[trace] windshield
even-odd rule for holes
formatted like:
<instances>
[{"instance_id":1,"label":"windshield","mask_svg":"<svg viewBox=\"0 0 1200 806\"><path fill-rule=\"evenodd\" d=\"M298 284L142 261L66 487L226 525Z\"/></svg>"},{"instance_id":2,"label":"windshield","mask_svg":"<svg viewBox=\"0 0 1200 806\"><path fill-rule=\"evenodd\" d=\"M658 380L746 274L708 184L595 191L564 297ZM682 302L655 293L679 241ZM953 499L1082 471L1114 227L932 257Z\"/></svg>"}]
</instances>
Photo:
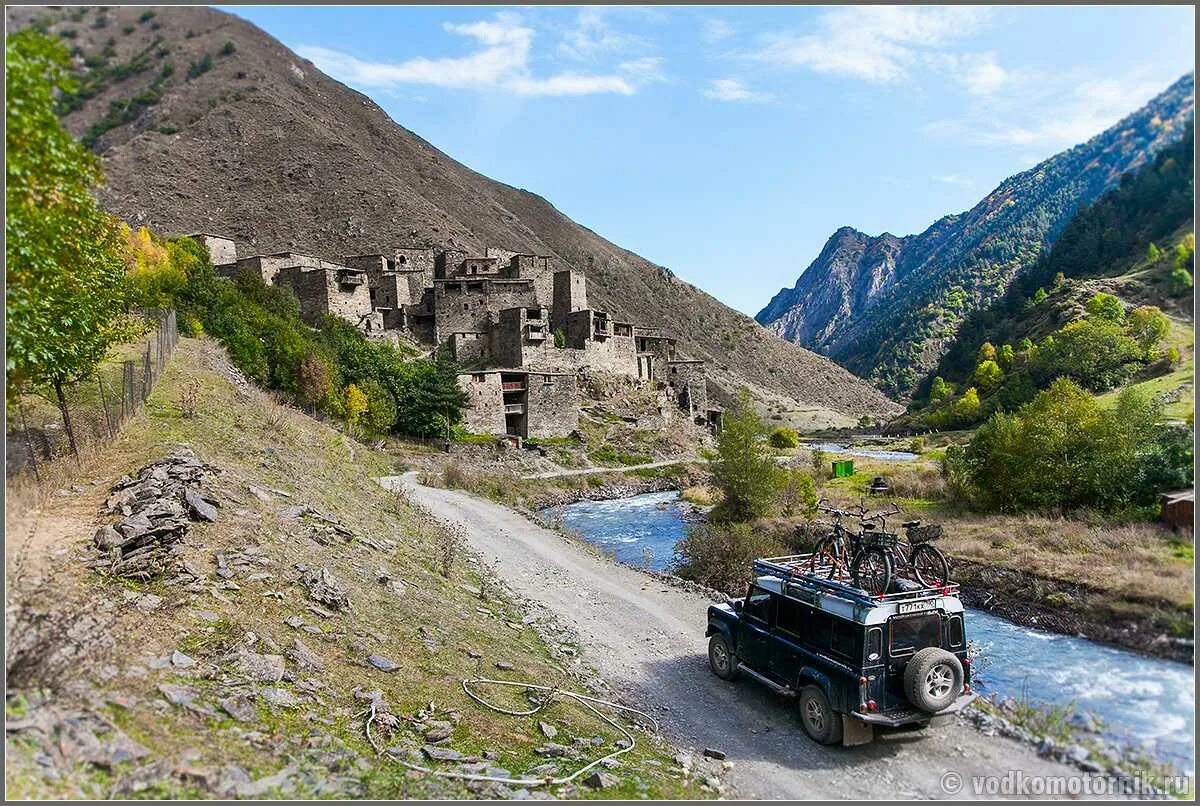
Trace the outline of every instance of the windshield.
<instances>
[{"instance_id":1,"label":"windshield","mask_svg":"<svg viewBox=\"0 0 1200 806\"><path fill-rule=\"evenodd\" d=\"M940 646L940 618L937 613L924 615L894 618L890 622L890 654L894 656L910 654L920 649Z\"/></svg>"}]
</instances>

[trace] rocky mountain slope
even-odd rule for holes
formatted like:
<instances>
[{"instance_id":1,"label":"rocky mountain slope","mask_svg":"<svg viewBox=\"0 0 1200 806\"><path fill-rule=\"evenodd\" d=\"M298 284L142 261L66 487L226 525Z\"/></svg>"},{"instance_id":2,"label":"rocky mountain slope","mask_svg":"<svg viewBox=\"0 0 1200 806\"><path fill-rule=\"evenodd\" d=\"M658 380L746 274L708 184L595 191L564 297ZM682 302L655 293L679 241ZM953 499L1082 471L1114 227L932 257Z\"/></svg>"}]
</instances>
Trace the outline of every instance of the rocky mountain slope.
<instances>
[{"instance_id":1,"label":"rocky mountain slope","mask_svg":"<svg viewBox=\"0 0 1200 806\"><path fill-rule=\"evenodd\" d=\"M259 29L234 16L204 8L131 8L9 10L10 23L41 25L77 50L86 96L69 99L65 122L102 154L109 184L101 193L106 206L129 221L176 233L200 231L228 234L252 251L301 250L331 257L371 252L414 243L479 250L488 245L552 255L588 273L590 301L634 322L660 326L678 337L682 352L710 361L710 377L721 393L747 384L756 397L778 409L808 408L832 412L844 420L893 412L896 408L884 395L832 362L785 341L676 276L575 223L534 193L495 182L461 165L394 121L373 101L333 80Z\"/></svg>"},{"instance_id":2,"label":"rocky mountain slope","mask_svg":"<svg viewBox=\"0 0 1200 806\"><path fill-rule=\"evenodd\" d=\"M922 233L901 238L888 234L872 237L847 227L838 230L792 288L781 290L755 318L784 337L829 356L896 396L907 396L938 361L964 319L1002 295L1013 279L1053 241L1080 205L1090 203L1117 184L1124 173L1147 163L1159 149L1179 138L1194 114L1194 75L1187 74L1141 109L1096 137L1008 179L968 212L943 218Z\"/></svg>"}]
</instances>

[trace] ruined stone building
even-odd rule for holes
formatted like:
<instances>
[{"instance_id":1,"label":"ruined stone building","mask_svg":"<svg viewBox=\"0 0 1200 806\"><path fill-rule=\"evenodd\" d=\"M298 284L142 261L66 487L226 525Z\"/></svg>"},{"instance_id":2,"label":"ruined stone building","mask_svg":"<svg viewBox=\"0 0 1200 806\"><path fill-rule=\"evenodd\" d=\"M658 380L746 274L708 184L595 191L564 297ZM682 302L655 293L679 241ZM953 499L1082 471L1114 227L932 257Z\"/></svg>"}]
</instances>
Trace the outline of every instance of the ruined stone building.
<instances>
[{"instance_id":1,"label":"ruined stone building","mask_svg":"<svg viewBox=\"0 0 1200 806\"><path fill-rule=\"evenodd\" d=\"M239 257L234 241L225 237L201 233L191 236L206 247L218 273L231 277L250 271L266 283L291 289L299 300L302 317L313 324L326 313L342 317L371 338L406 339L426 347L447 349L463 370L458 379L468 398L465 426L474 432L525 437L566 436L578 426L581 378L597 374L617 376L658 389L665 411L679 411L697 423L715 425L720 409L708 405L704 362L677 355L675 340L655 328L617 320L609 313L588 306L586 276L574 269L558 268L552 258L487 247L483 255L426 248L397 248L390 253L344 256L337 262L294 252Z\"/></svg>"}]
</instances>

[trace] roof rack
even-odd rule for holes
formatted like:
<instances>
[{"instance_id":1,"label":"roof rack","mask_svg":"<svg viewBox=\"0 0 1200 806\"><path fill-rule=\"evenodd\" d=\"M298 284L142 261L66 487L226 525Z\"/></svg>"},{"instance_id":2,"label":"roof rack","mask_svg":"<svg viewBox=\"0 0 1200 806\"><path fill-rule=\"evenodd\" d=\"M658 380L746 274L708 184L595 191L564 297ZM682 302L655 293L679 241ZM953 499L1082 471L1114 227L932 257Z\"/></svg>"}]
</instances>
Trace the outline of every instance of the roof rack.
<instances>
[{"instance_id":1,"label":"roof rack","mask_svg":"<svg viewBox=\"0 0 1200 806\"><path fill-rule=\"evenodd\" d=\"M858 606L875 607L958 595L959 584L949 583L943 586L931 587L906 579L902 581L915 587L887 594L872 594L856 586L843 573L831 575L829 565L820 565L810 571L813 554L801 554L758 559L753 562L753 570L757 575L777 577L790 586L797 586L815 592L840 598Z\"/></svg>"}]
</instances>

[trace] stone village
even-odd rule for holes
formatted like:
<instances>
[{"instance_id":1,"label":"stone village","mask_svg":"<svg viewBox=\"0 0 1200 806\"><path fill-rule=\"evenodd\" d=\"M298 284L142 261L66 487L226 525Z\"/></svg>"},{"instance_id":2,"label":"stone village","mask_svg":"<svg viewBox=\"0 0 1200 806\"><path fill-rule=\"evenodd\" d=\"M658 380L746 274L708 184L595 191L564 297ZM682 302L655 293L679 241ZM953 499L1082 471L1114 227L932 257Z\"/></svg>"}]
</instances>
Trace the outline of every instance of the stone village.
<instances>
[{"instance_id":1,"label":"stone village","mask_svg":"<svg viewBox=\"0 0 1200 806\"><path fill-rule=\"evenodd\" d=\"M468 399L464 425L474 433L525 438L545 438L569 435L579 424L581 380L594 375L608 375L651 386L658 395L659 427L677 413L711 429L719 425L721 407L709 404L704 362L677 354L675 339L658 329L615 320L609 313L588 306L586 275L574 269L558 269L552 257L518 253L489 247L478 257L464 251L397 247L392 254L347 255L338 262L291 252L240 257L233 239L201 233L190 236L206 247L217 273L230 277L249 270L268 284L290 288L299 300L302 316L311 323L327 312L349 321L370 338L410 340L426 349L446 348L462 370L457 378Z\"/></svg>"}]
</instances>

